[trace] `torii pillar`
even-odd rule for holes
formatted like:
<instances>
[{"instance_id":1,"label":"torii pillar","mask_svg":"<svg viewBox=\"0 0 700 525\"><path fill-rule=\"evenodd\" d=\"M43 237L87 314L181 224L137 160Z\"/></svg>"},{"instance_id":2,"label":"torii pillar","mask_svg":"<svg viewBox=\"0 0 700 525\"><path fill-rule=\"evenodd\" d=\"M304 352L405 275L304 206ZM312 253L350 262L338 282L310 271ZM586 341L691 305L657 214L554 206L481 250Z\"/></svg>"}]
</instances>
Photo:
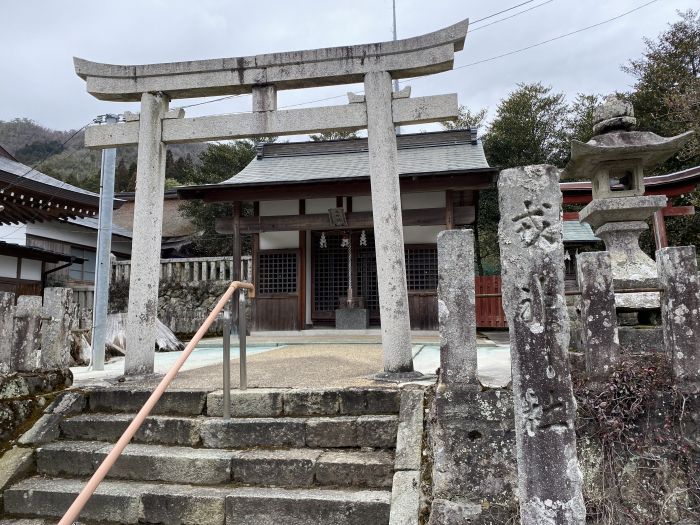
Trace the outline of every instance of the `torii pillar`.
<instances>
[{"instance_id":1,"label":"torii pillar","mask_svg":"<svg viewBox=\"0 0 700 525\"><path fill-rule=\"evenodd\" d=\"M406 275L402 216L395 125L392 114L392 80L389 72L369 72L364 77L368 131L369 168L370 176L381 326L384 364L384 372L379 378L397 376L413 373L412 351Z\"/></svg>"},{"instance_id":2,"label":"torii pillar","mask_svg":"<svg viewBox=\"0 0 700 525\"><path fill-rule=\"evenodd\" d=\"M132 260L127 319L125 369L125 375L138 375L154 373L154 345L156 337L156 322L157 318L163 207L163 197L165 181L166 146L162 141L163 118L168 110L169 98L162 94L143 93L141 100L141 110L139 124L138 160L133 227Z\"/></svg>"}]
</instances>

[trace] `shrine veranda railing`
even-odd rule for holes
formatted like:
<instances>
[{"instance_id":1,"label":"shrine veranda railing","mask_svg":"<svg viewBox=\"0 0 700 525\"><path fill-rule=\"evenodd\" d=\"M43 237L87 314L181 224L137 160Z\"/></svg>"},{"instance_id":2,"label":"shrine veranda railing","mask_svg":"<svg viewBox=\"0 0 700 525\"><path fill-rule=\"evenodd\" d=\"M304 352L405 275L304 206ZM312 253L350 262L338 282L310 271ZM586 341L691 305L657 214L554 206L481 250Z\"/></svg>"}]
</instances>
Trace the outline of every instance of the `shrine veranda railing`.
<instances>
[{"instance_id":1,"label":"shrine veranda railing","mask_svg":"<svg viewBox=\"0 0 700 525\"><path fill-rule=\"evenodd\" d=\"M161 259L160 270L160 280L176 282L195 282L219 280L232 280L233 266L233 261L231 257L199 257L193 258ZM129 281L131 273L131 260L115 262L112 267L112 282ZM241 256L240 279L250 282L252 278L252 256Z\"/></svg>"}]
</instances>

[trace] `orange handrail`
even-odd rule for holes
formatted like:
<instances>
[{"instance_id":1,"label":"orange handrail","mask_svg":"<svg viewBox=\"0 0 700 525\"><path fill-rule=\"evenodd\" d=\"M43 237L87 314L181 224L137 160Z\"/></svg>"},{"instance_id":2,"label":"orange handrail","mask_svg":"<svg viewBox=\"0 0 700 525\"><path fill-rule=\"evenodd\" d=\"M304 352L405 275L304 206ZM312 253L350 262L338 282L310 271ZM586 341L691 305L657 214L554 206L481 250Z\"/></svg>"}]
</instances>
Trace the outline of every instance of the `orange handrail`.
<instances>
[{"instance_id":1,"label":"orange handrail","mask_svg":"<svg viewBox=\"0 0 700 525\"><path fill-rule=\"evenodd\" d=\"M206 333L218 314L222 311L237 289L250 289L250 296L254 297L255 289L253 284L239 281L233 281L202 325L188 344L182 354L163 378L139 412L93 475L57 525L72 525L99 485L106 476L116 461L152 410L198 343Z\"/></svg>"}]
</instances>

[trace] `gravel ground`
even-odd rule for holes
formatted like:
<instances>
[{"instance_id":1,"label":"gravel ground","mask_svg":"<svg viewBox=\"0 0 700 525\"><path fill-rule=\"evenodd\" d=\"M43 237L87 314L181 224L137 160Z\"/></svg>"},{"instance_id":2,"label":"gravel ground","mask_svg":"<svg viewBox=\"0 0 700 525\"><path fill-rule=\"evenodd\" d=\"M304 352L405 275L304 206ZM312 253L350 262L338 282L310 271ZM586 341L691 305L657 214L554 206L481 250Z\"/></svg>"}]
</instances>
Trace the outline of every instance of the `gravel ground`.
<instances>
[{"instance_id":1,"label":"gravel ground","mask_svg":"<svg viewBox=\"0 0 700 525\"><path fill-rule=\"evenodd\" d=\"M248 387L310 387L387 385L372 380L370 377L382 369L382 351L380 345L295 345L281 348L247 357ZM222 366L218 364L182 372L178 375L172 384L173 388L194 388L221 389L223 385ZM235 388L239 386L239 359L231 359L231 385ZM238 350L232 348L232 353Z\"/></svg>"}]
</instances>

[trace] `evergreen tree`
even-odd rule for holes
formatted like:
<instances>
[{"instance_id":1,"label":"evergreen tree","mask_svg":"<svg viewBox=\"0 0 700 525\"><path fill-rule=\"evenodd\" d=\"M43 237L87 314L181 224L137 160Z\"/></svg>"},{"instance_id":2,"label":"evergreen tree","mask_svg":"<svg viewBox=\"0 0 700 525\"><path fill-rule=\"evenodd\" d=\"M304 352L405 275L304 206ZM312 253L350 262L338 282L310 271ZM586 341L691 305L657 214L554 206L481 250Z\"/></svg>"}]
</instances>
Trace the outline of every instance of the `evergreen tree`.
<instances>
[{"instance_id":1,"label":"evergreen tree","mask_svg":"<svg viewBox=\"0 0 700 525\"><path fill-rule=\"evenodd\" d=\"M467 129L471 127L476 127L480 128L484 123L487 115L487 108L482 108L474 112L465 106L459 106L457 119L454 121L446 121L442 123L442 127L447 130L463 129Z\"/></svg>"},{"instance_id":2,"label":"evergreen tree","mask_svg":"<svg viewBox=\"0 0 700 525\"><path fill-rule=\"evenodd\" d=\"M317 134L310 135L310 139L313 141L323 141L334 140L351 139L358 138L357 132L352 131L330 131Z\"/></svg>"},{"instance_id":3,"label":"evergreen tree","mask_svg":"<svg viewBox=\"0 0 700 525\"><path fill-rule=\"evenodd\" d=\"M130 176L125 162L123 158L121 158L116 168L115 177L115 192L124 192L129 190L127 190L130 180Z\"/></svg>"},{"instance_id":4,"label":"evergreen tree","mask_svg":"<svg viewBox=\"0 0 700 525\"><path fill-rule=\"evenodd\" d=\"M219 183L232 177L243 169L255 156L255 145L251 141L243 140L230 143L210 144L206 150L200 154L201 164L197 170L193 170L192 175L188 183L193 184L210 184ZM232 204L206 203L200 200L194 200L183 203L180 208L185 216L189 218L202 235L193 242L193 256L219 256L232 254L232 244L230 236L218 234L215 229L216 219L220 217L230 217L233 211ZM244 251L249 253L250 245L248 240L244 245ZM250 207L243 210L245 214L251 214Z\"/></svg>"},{"instance_id":5,"label":"evergreen tree","mask_svg":"<svg viewBox=\"0 0 700 525\"><path fill-rule=\"evenodd\" d=\"M562 166L566 157L564 149L568 148L566 119L568 115L568 109L563 93L553 93L551 87L546 87L539 83L532 84L518 84L518 88L499 104L494 120L489 125L484 138L484 148L490 164L504 169L517 166L547 163Z\"/></svg>"},{"instance_id":6,"label":"evergreen tree","mask_svg":"<svg viewBox=\"0 0 700 525\"><path fill-rule=\"evenodd\" d=\"M652 131L663 136L672 136L691 129L696 131L694 141L678 156L670 160L658 170L660 174L700 164L700 140L697 136L700 132L700 15L698 11L689 10L685 12L679 12L680 20L674 23L655 40L645 39L646 48L641 58L629 61L622 69L635 78L634 91L628 94L629 100L633 103L639 129Z\"/></svg>"}]
</instances>

